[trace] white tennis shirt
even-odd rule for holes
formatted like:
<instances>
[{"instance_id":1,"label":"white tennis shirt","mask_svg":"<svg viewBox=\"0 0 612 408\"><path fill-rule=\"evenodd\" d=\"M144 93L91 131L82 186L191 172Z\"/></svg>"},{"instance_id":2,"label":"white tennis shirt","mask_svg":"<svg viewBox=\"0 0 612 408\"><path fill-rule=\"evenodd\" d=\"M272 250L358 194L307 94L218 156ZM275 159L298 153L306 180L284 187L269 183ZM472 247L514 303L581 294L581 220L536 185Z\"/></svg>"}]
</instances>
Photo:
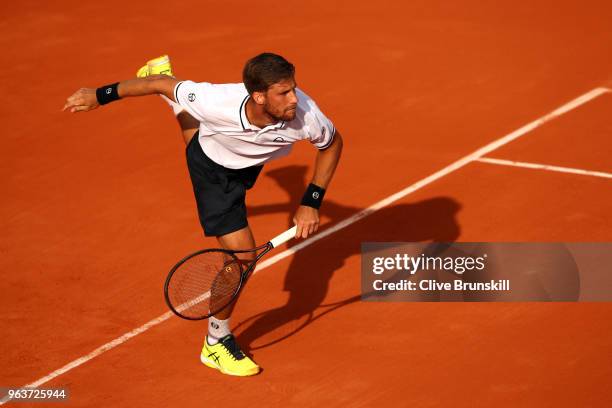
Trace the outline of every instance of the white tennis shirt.
<instances>
[{"instance_id":1,"label":"white tennis shirt","mask_svg":"<svg viewBox=\"0 0 612 408\"><path fill-rule=\"evenodd\" d=\"M295 119L287 122L282 121L262 129L250 123L246 115L246 103L250 97L243 83L227 84L196 83L192 81L181 81L174 88L175 100L190 114L200 122L199 135L199 142L205 154L217 163L227 168L238 169L263 164L267 161L287 155L291 150L293 143L302 140L308 140L316 147L322 150L330 146L334 137L335 129L332 123L319 109L313 100L301 90L296 89L298 101Z\"/></svg>"}]
</instances>

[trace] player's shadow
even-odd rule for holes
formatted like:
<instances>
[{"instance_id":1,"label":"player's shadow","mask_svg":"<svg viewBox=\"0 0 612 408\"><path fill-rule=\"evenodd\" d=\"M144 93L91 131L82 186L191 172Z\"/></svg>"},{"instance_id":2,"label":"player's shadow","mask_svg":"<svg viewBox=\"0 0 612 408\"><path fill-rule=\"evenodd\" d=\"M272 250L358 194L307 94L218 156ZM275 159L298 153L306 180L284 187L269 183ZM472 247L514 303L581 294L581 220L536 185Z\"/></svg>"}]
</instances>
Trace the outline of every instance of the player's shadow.
<instances>
[{"instance_id":1,"label":"player's shadow","mask_svg":"<svg viewBox=\"0 0 612 408\"><path fill-rule=\"evenodd\" d=\"M361 293L331 305L321 305L327 295L332 274L341 268L349 257L360 254L362 242L375 241L389 242L393 241L414 242L422 241L451 242L456 240L461 231L455 217L462 206L450 197L437 197L412 203L404 203L382 208L349 226L294 254L285 277L284 288L289 294L288 302L281 307L266 311L240 322L236 328L241 345L248 350L259 349L287 338L323 315L361 299ZM268 172L264 175L274 179L291 197L287 203L249 207L249 216L280 212L286 213L288 217L287 227L293 226L292 218L306 187L307 167L294 165ZM332 219L329 225L333 225L359 212L362 208L327 200L323 203L322 214ZM360 281L359 275L353 274L346 279ZM325 311L314 314L320 306L326 306ZM270 341L270 332L280 332ZM285 325L293 328L280 330ZM294 240L291 245L298 244Z\"/></svg>"}]
</instances>

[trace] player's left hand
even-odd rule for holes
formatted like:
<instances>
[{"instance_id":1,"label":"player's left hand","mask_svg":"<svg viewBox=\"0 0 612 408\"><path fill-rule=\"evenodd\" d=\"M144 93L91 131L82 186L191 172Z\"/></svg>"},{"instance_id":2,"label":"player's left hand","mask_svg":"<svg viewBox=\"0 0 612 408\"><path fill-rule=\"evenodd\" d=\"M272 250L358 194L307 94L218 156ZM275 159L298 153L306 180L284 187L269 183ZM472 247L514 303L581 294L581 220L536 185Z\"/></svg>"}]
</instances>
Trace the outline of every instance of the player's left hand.
<instances>
[{"instance_id":1,"label":"player's left hand","mask_svg":"<svg viewBox=\"0 0 612 408\"><path fill-rule=\"evenodd\" d=\"M296 234L296 238L300 237L305 238L317 231L319 226L319 210L308 206L301 205L296 212L293 221L297 227Z\"/></svg>"},{"instance_id":2,"label":"player's left hand","mask_svg":"<svg viewBox=\"0 0 612 408\"><path fill-rule=\"evenodd\" d=\"M69 110L71 113L85 111L89 111L95 109L99 106L96 96L96 89L90 88L81 88L68 98L62 110L63 111Z\"/></svg>"}]
</instances>

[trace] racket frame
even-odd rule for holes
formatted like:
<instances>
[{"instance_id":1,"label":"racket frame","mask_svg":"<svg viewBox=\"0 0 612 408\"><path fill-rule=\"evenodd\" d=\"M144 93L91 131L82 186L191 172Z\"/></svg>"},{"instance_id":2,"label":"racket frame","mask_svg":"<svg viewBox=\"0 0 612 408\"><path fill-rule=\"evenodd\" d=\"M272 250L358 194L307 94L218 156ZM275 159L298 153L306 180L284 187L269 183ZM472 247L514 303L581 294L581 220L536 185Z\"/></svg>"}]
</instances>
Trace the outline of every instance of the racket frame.
<instances>
[{"instance_id":1,"label":"racket frame","mask_svg":"<svg viewBox=\"0 0 612 408\"><path fill-rule=\"evenodd\" d=\"M164 284L164 299L169 309L177 316L187 320L203 320L215 315L225 309L235 301L246 281L255 267L257 262L268 252L275 247L269 242L253 249L245 250L229 250L221 248L204 249L188 255L175 264L168 274ZM171 302L168 289L174 273L186 262L194 257L209 252L217 252L222 253L232 258L240 268L240 279L236 288L232 294L230 300L222 307L205 315L197 317L184 315L177 309L182 305L175 305ZM256 255L255 259L245 266L245 263L236 256L236 254L245 253L251 253L263 250Z\"/></svg>"},{"instance_id":2,"label":"racket frame","mask_svg":"<svg viewBox=\"0 0 612 408\"><path fill-rule=\"evenodd\" d=\"M172 312L179 317L188 320L203 320L215 315L225 309L235 301L242 289L246 281L254 270L257 262L266 254L274 248L288 241L294 237L296 233L297 227L293 227L275 237L266 243L255 248L243 250L231 250L220 248L204 249L188 255L175 264L168 274L164 284L164 298L167 305ZM226 254L233 258L240 267L240 280L228 303L213 313L209 313L200 317L186 316L180 313L174 306L170 300L168 292L168 288L175 271L185 262L194 257L209 252L221 252ZM235 254L248 253L256 253L261 250L248 265L245 270L244 263Z\"/></svg>"}]
</instances>

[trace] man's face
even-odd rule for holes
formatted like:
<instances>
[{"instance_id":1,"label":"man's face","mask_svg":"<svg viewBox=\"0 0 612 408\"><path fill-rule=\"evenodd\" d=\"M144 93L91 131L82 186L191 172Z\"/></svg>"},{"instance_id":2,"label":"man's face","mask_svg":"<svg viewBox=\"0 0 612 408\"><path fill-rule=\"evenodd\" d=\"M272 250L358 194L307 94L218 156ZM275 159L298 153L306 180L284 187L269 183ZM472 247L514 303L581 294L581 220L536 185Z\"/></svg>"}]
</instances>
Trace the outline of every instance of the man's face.
<instances>
[{"instance_id":1,"label":"man's face","mask_svg":"<svg viewBox=\"0 0 612 408\"><path fill-rule=\"evenodd\" d=\"M298 100L295 89L297 85L293 77L276 83L270 86L264 94L264 110L277 121L290 121L295 119Z\"/></svg>"}]
</instances>

